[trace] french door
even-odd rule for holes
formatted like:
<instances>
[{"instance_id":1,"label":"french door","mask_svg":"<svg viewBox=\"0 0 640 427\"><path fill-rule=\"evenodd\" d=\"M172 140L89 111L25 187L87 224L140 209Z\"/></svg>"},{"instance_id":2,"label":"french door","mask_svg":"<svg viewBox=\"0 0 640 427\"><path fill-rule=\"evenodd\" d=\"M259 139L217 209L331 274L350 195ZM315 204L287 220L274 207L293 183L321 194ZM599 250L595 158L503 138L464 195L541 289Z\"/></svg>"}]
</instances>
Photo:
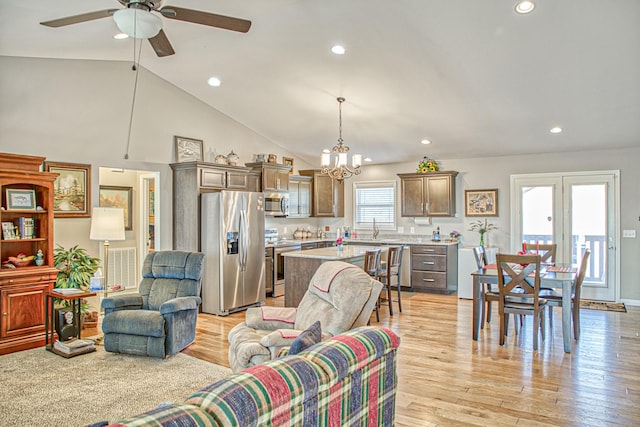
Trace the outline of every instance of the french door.
<instances>
[{"instance_id":1,"label":"french door","mask_svg":"<svg viewBox=\"0 0 640 427\"><path fill-rule=\"evenodd\" d=\"M584 250L589 249L591 253L582 289L582 298L615 301L618 297L619 257L616 250L619 213L619 171L604 171L554 174L511 175L511 217L512 252L519 250L523 242L557 243L556 263L570 264L578 269Z\"/></svg>"}]
</instances>

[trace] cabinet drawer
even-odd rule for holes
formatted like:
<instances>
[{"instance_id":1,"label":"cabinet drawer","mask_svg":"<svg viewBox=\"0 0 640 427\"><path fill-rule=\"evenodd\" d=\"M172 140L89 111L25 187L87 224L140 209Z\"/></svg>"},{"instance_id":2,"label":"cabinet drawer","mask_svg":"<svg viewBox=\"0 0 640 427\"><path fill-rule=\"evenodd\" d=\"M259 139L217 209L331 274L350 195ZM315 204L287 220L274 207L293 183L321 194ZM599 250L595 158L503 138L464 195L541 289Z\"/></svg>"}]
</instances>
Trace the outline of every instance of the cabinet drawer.
<instances>
[{"instance_id":1,"label":"cabinet drawer","mask_svg":"<svg viewBox=\"0 0 640 427\"><path fill-rule=\"evenodd\" d=\"M447 289L446 273L442 272L434 272L413 270L411 276L411 283L412 287L421 290L441 290L443 291Z\"/></svg>"},{"instance_id":2,"label":"cabinet drawer","mask_svg":"<svg viewBox=\"0 0 640 427\"><path fill-rule=\"evenodd\" d=\"M432 245L430 246L412 246L411 250L412 254L428 254L447 255L447 246Z\"/></svg>"},{"instance_id":3,"label":"cabinet drawer","mask_svg":"<svg viewBox=\"0 0 640 427\"><path fill-rule=\"evenodd\" d=\"M413 270L446 272L447 263L447 259L446 255L417 254L412 254L411 265Z\"/></svg>"},{"instance_id":4,"label":"cabinet drawer","mask_svg":"<svg viewBox=\"0 0 640 427\"><path fill-rule=\"evenodd\" d=\"M9 285L14 286L16 285L20 286L46 283L56 280L56 274L48 274L44 273L42 274L35 274L27 276L11 277L0 278L0 286L7 286Z\"/></svg>"}]
</instances>

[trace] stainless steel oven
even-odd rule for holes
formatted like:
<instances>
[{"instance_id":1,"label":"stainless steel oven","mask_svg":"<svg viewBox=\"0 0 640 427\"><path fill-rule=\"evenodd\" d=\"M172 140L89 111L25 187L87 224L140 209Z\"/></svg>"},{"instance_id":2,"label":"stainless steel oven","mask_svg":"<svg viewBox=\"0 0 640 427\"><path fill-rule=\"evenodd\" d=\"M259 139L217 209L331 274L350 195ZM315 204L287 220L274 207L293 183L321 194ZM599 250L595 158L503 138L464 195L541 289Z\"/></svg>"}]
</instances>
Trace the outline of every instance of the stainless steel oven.
<instances>
[{"instance_id":1,"label":"stainless steel oven","mask_svg":"<svg viewBox=\"0 0 640 427\"><path fill-rule=\"evenodd\" d=\"M284 291L285 283L284 279L285 275L285 266L283 253L293 251L297 251L301 250L301 243L287 242L285 243L277 243L274 249L274 277L273 296L275 297L284 295Z\"/></svg>"}]
</instances>

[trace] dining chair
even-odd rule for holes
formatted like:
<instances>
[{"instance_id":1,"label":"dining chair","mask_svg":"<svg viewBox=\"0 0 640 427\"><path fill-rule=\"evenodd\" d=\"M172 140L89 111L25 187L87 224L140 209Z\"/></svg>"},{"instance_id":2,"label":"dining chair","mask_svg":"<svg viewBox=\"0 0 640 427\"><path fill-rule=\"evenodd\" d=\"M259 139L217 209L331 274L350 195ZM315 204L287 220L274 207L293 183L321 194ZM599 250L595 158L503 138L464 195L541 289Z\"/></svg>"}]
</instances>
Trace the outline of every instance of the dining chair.
<instances>
[{"instance_id":1,"label":"dining chair","mask_svg":"<svg viewBox=\"0 0 640 427\"><path fill-rule=\"evenodd\" d=\"M497 254L498 285L500 296L499 303L500 325L500 344L504 346L509 314L524 315L533 315L533 347L534 351L538 349L538 338L539 328L544 341L545 336L544 325L544 309L547 304L546 299L540 297L540 275L541 255L519 255Z\"/></svg>"},{"instance_id":2,"label":"dining chair","mask_svg":"<svg viewBox=\"0 0 640 427\"><path fill-rule=\"evenodd\" d=\"M556 259L557 243L546 244L530 243L523 243L523 250L524 252L536 254L541 256L541 263L554 263Z\"/></svg>"},{"instance_id":3,"label":"dining chair","mask_svg":"<svg viewBox=\"0 0 640 427\"><path fill-rule=\"evenodd\" d=\"M378 272L380 268L381 249L372 249L365 251L363 269L368 275L377 280L378 280ZM376 321L379 322L379 318L380 298L378 298L375 305Z\"/></svg>"},{"instance_id":4,"label":"dining chair","mask_svg":"<svg viewBox=\"0 0 640 427\"><path fill-rule=\"evenodd\" d=\"M581 288L585 275L589 258L591 253L589 249L586 249L583 254L580 267L572 288L572 294L571 298L572 308L572 316L574 335L574 339L578 340L580 333L580 308ZM548 310L550 329L553 330L553 307L562 307L562 292L555 289L542 289L540 292L540 296L547 300Z\"/></svg>"},{"instance_id":5,"label":"dining chair","mask_svg":"<svg viewBox=\"0 0 640 427\"><path fill-rule=\"evenodd\" d=\"M393 316L392 298L391 287L394 277L396 278L397 290L397 299L399 312L402 313L401 297L400 274L402 258L403 248L402 246L389 246L387 252L386 262L378 271L378 278L384 285L382 292L384 292L386 287L390 316Z\"/></svg>"},{"instance_id":6,"label":"dining chair","mask_svg":"<svg viewBox=\"0 0 640 427\"><path fill-rule=\"evenodd\" d=\"M482 307L481 312L481 321L480 325L483 330L485 321L490 324L492 312L492 302L497 302L499 299L499 294L497 290L494 291L491 287L491 285L487 283L482 291L484 294L484 299L487 305ZM477 266L477 269L480 269L487 265L487 260L484 246L475 246L473 251Z\"/></svg>"}]
</instances>

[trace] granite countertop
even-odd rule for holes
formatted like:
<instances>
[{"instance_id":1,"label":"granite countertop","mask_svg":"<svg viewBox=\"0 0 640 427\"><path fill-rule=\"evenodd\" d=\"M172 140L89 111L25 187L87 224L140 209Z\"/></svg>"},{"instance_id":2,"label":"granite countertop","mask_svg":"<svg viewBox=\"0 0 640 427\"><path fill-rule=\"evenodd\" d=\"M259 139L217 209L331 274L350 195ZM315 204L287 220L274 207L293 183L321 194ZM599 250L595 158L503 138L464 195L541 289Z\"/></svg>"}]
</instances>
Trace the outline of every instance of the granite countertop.
<instances>
[{"instance_id":1,"label":"granite countertop","mask_svg":"<svg viewBox=\"0 0 640 427\"><path fill-rule=\"evenodd\" d=\"M336 247L330 247L299 251L292 251L281 254L286 257L298 258L317 259L329 261L342 260L351 260L360 257L364 257L365 252L373 247L371 246L345 245L341 251Z\"/></svg>"},{"instance_id":2,"label":"granite countertop","mask_svg":"<svg viewBox=\"0 0 640 427\"><path fill-rule=\"evenodd\" d=\"M345 246L362 244L363 245L404 245L408 246L415 245L442 245L447 246L454 245L458 245L458 242L442 241L437 242L433 241L429 238L413 237L389 238L382 237L378 239L342 239ZM276 243L264 245L267 247L289 246L297 244L326 242L329 243L335 243L335 238L310 238L308 239L294 239L282 240Z\"/></svg>"}]
</instances>

